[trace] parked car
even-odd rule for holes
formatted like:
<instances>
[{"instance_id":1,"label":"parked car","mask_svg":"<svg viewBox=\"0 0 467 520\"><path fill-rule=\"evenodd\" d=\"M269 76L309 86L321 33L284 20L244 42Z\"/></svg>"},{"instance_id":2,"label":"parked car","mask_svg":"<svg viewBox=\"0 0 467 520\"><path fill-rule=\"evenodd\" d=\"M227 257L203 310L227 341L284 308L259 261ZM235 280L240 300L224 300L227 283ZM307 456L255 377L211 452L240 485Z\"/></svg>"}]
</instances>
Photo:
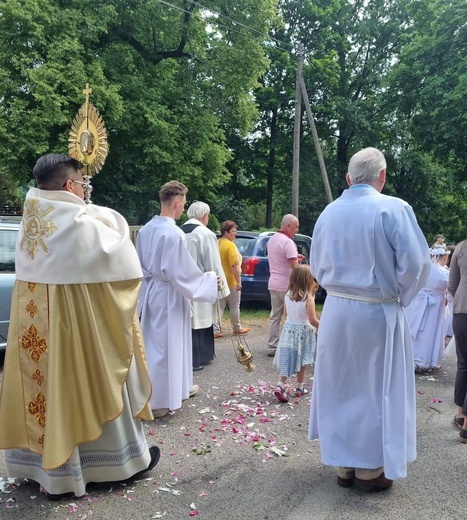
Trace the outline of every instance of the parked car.
<instances>
[{"instance_id":1,"label":"parked car","mask_svg":"<svg viewBox=\"0 0 467 520\"><path fill-rule=\"evenodd\" d=\"M4 352L6 348L6 343L10 318L11 296L15 278L15 248L17 235L19 230L20 222L16 221L0 220L0 352Z\"/></svg>"},{"instance_id":2,"label":"parked car","mask_svg":"<svg viewBox=\"0 0 467 520\"><path fill-rule=\"evenodd\" d=\"M268 290L269 270L269 262L267 256L267 244L274 232L264 232L260 233L244 231L238 231L235 243L243 259L242 266L242 301L262 301L270 304L270 295ZM298 253L304 255L306 258L305 262L308 263L312 238L306 235L297 234L292 238L297 245ZM324 290L320 287L316 295L316 301L323 301L326 294Z\"/></svg>"}]
</instances>

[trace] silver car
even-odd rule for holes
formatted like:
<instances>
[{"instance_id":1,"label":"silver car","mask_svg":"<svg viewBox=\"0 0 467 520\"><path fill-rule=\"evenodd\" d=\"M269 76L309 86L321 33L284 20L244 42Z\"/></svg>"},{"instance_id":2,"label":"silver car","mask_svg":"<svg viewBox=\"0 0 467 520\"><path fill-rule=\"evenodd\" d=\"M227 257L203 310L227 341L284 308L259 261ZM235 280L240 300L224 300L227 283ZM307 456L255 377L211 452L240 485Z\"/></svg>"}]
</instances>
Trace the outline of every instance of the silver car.
<instances>
[{"instance_id":1,"label":"silver car","mask_svg":"<svg viewBox=\"0 0 467 520\"><path fill-rule=\"evenodd\" d=\"M0 352L4 352L6 348L6 343L10 318L11 298L12 291L15 279L15 248L17 235L19 230L20 222L0 219Z\"/></svg>"}]
</instances>

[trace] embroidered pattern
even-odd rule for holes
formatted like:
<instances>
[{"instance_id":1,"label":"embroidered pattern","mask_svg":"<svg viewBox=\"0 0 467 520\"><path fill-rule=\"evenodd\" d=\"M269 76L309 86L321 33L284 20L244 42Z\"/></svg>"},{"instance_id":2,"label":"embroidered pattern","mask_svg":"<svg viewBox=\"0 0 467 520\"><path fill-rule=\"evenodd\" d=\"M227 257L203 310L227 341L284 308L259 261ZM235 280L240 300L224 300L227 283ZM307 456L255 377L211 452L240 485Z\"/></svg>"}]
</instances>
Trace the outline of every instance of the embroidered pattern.
<instances>
[{"instance_id":1,"label":"embroidered pattern","mask_svg":"<svg viewBox=\"0 0 467 520\"><path fill-rule=\"evenodd\" d=\"M43 355L47 352L47 344L45 339L40 337L35 326L31 325L28 330L26 335L25 333L21 339L21 343L24 348L28 350L29 354L34 361L38 363Z\"/></svg>"},{"instance_id":2,"label":"embroidered pattern","mask_svg":"<svg viewBox=\"0 0 467 520\"><path fill-rule=\"evenodd\" d=\"M32 376L33 380L35 380L40 387L43 383L45 378L44 377L41 373L40 370L36 370L34 374Z\"/></svg>"},{"instance_id":3,"label":"embroidered pattern","mask_svg":"<svg viewBox=\"0 0 467 520\"><path fill-rule=\"evenodd\" d=\"M32 294L35 291L36 287L36 283L34 282L28 282L28 288Z\"/></svg>"},{"instance_id":4,"label":"embroidered pattern","mask_svg":"<svg viewBox=\"0 0 467 520\"><path fill-rule=\"evenodd\" d=\"M45 239L51 236L58 228L55 222L46 218L48 214L54 211L54 206L51 205L44 209L40 205L39 200L35 199L30 199L25 202L23 219L22 224L22 238L20 244L21 251L25 246L28 255L34 260L38 252L40 247L44 252L48 252L48 250Z\"/></svg>"},{"instance_id":5,"label":"embroidered pattern","mask_svg":"<svg viewBox=\"0 0 467 520\"><path fill-rule=\"evenodd\" d=\"M26 310L32 318L33 318L36 313L37 313L38 309L34 301L35 300L30 300L30 301L26 307Z\"/></svg>"},{"instance_id":6,"label":"embroidered pattern","mask_svg":"<svg viewBox=\"0 0 467 520\"><path fill-rule=\"evenodd\" d=\"M42 446L44 445L44 433L38 440L38 444Z\"/></svg>"},{"instance_id":7,"label":"embroidered pattern","mask_svg":"<svg viewBox=\"0 0 467 520\"><path fill-rule=\"evenodd\" d=\"M35 416L37 420L39 425L43 428L45 427L46 405L46 401L44 395L40 392L36 397L35 401L31 401L28 406L29 413Z\"/></svg>"}]
</instances>

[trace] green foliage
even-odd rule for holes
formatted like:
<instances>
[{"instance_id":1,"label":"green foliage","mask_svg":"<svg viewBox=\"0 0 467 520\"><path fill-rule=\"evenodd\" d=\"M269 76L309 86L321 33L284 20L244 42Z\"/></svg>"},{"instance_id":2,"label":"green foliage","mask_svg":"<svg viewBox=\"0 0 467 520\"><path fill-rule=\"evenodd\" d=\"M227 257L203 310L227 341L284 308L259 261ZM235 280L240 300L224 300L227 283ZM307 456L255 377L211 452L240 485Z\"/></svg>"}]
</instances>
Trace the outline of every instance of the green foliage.
<instances>
[{"instance_id":1,"label":"green foliage","mask_svg":"<svg viewBox=\"0 0 467 520\"><path fill-rule=\"evenodd\" d=\"M232 218L243 229L278 228L282 215L291 211L292 158L295 99L296 51L299 43L305 47L304 77L324 155L329 181L335 198L346 186L344 177L349 157L363 146L378 146L388 158L388 181L385 191L410 201L427 237L442 231L453 242L466 236L467 122L467 28L465 24L465 0L203 0L171 0L172 7L157 0L4 0L0 6L0 201L10 204L21 199L37 157L47 152L66 152L71 121L84 100L82 90L88 81L93 89L91 101L103 115L107 127L110 152L102 172L93 179L93 202L119 209L132 224L143 224L159 211L158 190L164 182L176 178L189 186L188 200L206 200L219 222ZM311 235L315 220L327 203L308 121L302 104L299 217L301 232Z\"/></svg>"},{"instance_id":2,"label":"green foliage","mask_svg":"<svg viewBox=\"0 0 467 520\"><path fill-rule=\"evenodd\" d=\"M400 111L411 121L411 130L426 151L433 151L444 161L452 166L463 178L467 178L467 149L465 145L467 138L467 45L466 6L464 0L432 0L425 2L416 2L412 7L415 23L408 44L400 55L400 61L394 72L393 79L393 95L400 98Z\"/></svg>"},{"instance_id":3,"label":"green foliage","mask_svg":"<svg viewBox=\"0 0 467 520\"><path fill-rule=\"evenodd\" d=\"M157 191L162 183L174 178L188 184L192 198L213 198L231 176L225 165L233 155L226 142L226 133L243 135L251 128L257 113L252 91L268 63L263 51L263 37L274 16L276 0L221 0L209 2L212 11L199 7L197 2L173 1L174 8L155 0L141 1L102 0L97 4L89 0L64 2L57 0L5 0L0 7L0 164L5 165L5 174L14 175L20 183L28 180L37 157L47 152L66 152L68 133L74 115L84 100L81 91L87 81L93 89L91 101L103 115L107 127L110 153L102 171L94 180L93 202L117 208L133 223L144 223L151 217L157 205ZM222 26L215 11L246 24L256 32L239 29L235 22L223 17Z\"/></svg>"}]
</instances>

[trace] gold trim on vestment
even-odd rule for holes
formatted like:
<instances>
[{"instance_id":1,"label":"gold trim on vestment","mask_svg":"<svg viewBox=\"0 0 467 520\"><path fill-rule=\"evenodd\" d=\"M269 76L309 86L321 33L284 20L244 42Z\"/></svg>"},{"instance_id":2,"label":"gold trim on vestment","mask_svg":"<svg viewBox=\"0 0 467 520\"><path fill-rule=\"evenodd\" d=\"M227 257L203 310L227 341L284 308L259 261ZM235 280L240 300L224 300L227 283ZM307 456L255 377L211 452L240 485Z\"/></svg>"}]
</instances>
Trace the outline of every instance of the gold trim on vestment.
<instances>
[{"instance_id":1,"label":"gold trim on vestment","mask_svg":"<svg viewBox=\"0 0 467 520\"><path fill-rule=\"evenodd\" d=\"M43 284L30 285L22 282L19 286L18 297L19 316L18 323L18 336L20 363L22 368L21 372L23 383L24 402L27 408L25 415L25 424L31 450L42 455L43 445L43 439L46 421L47 399L47 381L46 377L48 362L48 309L47 286Z\"/></svg>"},{"instance_id":2,"label":"gold trim on vestment","mask_svg":"<svg viewBox=\"0 0 467 520\"><path fill-rule=\"evenodd\" d=\"M144 348L135 311L141 280L128 280L119 282L105 283L58 285L16 281L12 296L12 310L0 397L0 449L26 448L42 456L42 468L48 470L57 468L66 462L76 446L100 438L104 424L117 418L123 411L122 391L125 384L129 394L133 417L148 420L153 419L149 403L151 387L146 365Z\"/></svg>"},{"instance_id":3,"label":"gold trim on vestment","mask_svg":"<svg viewBox=\"0 0 467 520\"><path fill-rule=\"evenodd\" d=\"M48 250L46 239L55 233L58 228L55 221L46 218L49 214L53 212L55 208L52 204L42 207L39 200L33 198L25 201L23 218L22 223L22 238L20 244L20 249L26 248L27 254L34 260L40 249L47 254Z\"/></svg>"}]
</instances>

